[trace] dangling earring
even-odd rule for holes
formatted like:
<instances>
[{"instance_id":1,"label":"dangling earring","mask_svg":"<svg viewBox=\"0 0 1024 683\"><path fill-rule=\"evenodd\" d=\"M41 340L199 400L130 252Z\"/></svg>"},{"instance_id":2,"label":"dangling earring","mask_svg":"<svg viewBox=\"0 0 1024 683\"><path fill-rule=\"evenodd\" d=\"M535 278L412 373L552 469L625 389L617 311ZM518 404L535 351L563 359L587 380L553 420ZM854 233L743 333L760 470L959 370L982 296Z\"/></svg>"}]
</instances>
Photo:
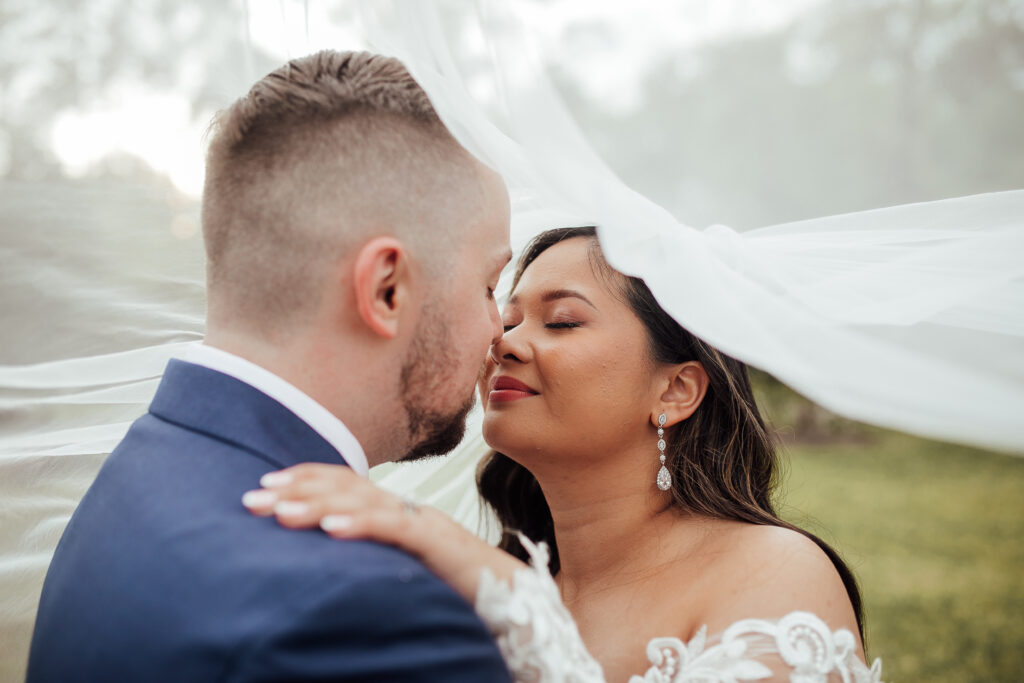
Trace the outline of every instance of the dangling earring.
<instances>
[{"instance_id":1,"label":"dangling earring","mask_svg":"<svg viewBox=\"0 0 1024 683\"><path fill-rule=\"evenodd\" d=\"M657 475L656 482L658 488L662 491L668 491L672 485L672 478L670 473L666 466L666 456L665 451L666 447L666 443L664 439L664 426L667 420L666 415L663 413L658 416L658 441L659 457L661 465Z\"/></svg>"}]
</instances>

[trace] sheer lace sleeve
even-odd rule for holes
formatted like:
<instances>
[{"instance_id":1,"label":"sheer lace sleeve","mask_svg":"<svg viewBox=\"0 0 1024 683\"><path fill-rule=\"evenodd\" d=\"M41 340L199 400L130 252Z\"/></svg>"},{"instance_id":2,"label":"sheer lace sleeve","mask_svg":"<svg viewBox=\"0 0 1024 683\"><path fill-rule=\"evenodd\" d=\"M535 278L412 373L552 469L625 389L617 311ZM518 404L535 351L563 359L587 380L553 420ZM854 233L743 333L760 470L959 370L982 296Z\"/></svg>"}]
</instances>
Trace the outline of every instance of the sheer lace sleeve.
<instances>
[{"instance_id":1,"label":"sheer lace sleeve","mask_svg":"<svg viewBox=\"0 0 1024 683\"><path fill-rule=\"evenodd\" d=\"M520 534L520 541L531 557L530 567L517 571L511 585L507 582L496 578L488 567L483 570L476 600L476 610L494 636L515 682L554 683L605 683L601 666L587 651L572 617L562 602L558 589L548 569L549 552L544 544L536 545Z\"/></svg>"},{"instance_id":2,"label":"sheer lace sleeve","mask_svg":"<svg viewBox=\"0 0 1024 683\"><path fill-rule=\"evenodd\" d=\"M741 681L773 681L793 683L881 683L881 662L877 659L869 669L858 657L855 636L846 629L832 631L817 615L795 611L778 620L749 619L734 623L717 638L709 639L704 627L687 643L671 636L650 640L646 652L650 666L644 674L631 677L629 683L735 683ZM519 537L531 558L531 567L517 571L511 583L497 579L490 569L483 569L475 608L494 635L516 683L606 683L601 666L587 650L549 572L547 547Z\"/></svg>"}]
</instances>

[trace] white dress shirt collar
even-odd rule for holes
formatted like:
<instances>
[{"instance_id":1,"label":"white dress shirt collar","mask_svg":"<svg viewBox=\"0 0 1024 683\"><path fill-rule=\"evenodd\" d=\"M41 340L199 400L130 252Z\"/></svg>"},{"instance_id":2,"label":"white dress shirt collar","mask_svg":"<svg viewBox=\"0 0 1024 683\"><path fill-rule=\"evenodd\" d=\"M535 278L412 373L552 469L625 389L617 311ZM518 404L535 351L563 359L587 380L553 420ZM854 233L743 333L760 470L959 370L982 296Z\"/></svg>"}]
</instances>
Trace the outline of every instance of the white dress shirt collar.
<instances>
[{"instance_id":1,"label":"white dress shirt collar","mask_svg":"<svg viewBox=\"0 0 1024 683\"><path fill-rule=\"evenodd\" d=\"M356 438L340 419L295 386L271 372L234 354L203 344L195 344L187 349L181 360L226 374L253 387L283 405L304 421L341 454L352 469L362 476L367 476L369 467L364 450Z\"/></svg>"}]
</instances>

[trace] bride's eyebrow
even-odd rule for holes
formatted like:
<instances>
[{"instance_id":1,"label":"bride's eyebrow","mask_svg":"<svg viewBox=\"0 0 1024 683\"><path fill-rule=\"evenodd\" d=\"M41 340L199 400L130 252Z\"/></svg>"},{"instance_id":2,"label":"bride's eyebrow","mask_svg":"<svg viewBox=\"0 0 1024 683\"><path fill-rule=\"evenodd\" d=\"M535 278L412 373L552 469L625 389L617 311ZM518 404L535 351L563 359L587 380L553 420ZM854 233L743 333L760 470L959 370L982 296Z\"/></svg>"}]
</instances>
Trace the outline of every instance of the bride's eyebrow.
<instances>
[{"instance_id":1,"label":"bride's eyebrow","mask_svg":"<svg viewBox=\"0 0 1024 683\"><path fill-rule=\"evenodd\" d=\"M540 297L541 302L548 302L566 298L576 298L581 300L597 311L597 308L587 297L580 292L570 289L558 289L545 291ZM519 304L519 296L513 293L506 304L515 306Z\"/></svg>"}]
</instances>

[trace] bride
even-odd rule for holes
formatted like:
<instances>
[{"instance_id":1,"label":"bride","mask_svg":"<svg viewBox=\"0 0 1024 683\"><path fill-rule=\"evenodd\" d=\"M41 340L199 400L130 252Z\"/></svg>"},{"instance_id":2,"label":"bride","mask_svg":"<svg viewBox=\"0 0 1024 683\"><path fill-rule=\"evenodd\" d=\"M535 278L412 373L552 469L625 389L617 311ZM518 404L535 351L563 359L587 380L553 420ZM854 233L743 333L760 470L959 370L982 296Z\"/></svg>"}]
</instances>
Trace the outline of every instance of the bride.
<instances>
[{"instance_id":1,"label":"bride","mask_svg":"<svg viewBox=\"0 0 1024 683\"><path fill-rule=\"evenodd\" d=\"M255 514L275 514L283 525L301 530L318 525L338 539L367 538L396 545L414 554L471 601L497 638L516 680L677 682L748 680L878 682L881 664L864 665L860 598L854 576L835 551L818 538L779 519L771 504L776 474L775 452L753 397L745 367L686 331L660 308L642 280L621 275L606 264L593 228L564 228L541 233L523 253L503 315L505 334L491 349L479 386L485 413L482 434L494 450L477 471L480 494L504 525L499 548L490 547L437 510L416 507L337 466L304 464L266 478L264 491L243 500Z\"/></svg>"}]
</instances>

